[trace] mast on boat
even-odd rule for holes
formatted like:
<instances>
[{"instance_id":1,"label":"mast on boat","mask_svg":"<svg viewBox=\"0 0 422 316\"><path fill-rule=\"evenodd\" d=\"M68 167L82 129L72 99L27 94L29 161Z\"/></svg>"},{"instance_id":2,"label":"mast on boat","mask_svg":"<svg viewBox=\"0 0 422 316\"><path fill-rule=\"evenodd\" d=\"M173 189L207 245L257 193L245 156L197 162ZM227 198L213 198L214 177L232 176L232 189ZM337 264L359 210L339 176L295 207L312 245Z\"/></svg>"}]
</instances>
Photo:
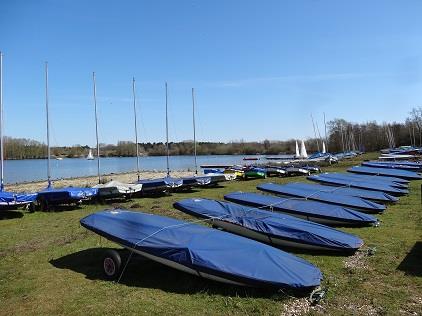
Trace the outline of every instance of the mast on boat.
<instances>
[{"instance_id":1,"label":"mast on boat","mask_svg":"<svg viewBox=\"0 0 422 316\"><path fill-rule=\"evenodd\" d=\"M51 157L50 150L50 145L49 116L48 87L48 62L45 62L45 98L46 112L47 132L47 174L48 188L52 187L51 186L51 178L50 159L50 155Z\"/></svg>"},{"instance_id":2,"label":"mast on boat","mask_svg":"<svg viewBox=\"0 0 422 316\"><path fill-rule=\"evenodd\" d=\"M315 125L312 113L311 114L311 118L313 126L314 134L316 140L318 151L319 153L320 151L319 143L315 127Z\"/></svg>"},{"instance_id":3,"label":"mast on boat","mask_svg":"<svg viewBox=\"0 0 422 316\"><path fill-rule=\"evenodd\" d=\"M3 128L4 124L3 123L3 54L4 53L0 52L0 125L1 123L0 130L0 160L1 158L0 167L0 191L3 191L4 187L4 145L3 132Z\"/></svg>"},{"instance_id":4,"label":"mast on boat","mask_svg":"<svg viewBox=\"0 0 422 316\"><path fill-rule=\"evenodd\" d=\"M98 183L101 184L100 164L100 150L98 136L98 125L97 110L96 91L96 80L95 73L94 71L92 75L93 81L93 92L94 102L95 122L96 136L97 156L97 167L98 179Z\"/></svg>"},{"instance_id":5,"label":"mast on boat","mask_svg":"<svg viewBox=\"0 0 422 316\"><path fill-rule=\"evenodd\" d=\"M192 88L192 96L193 114L193 127L194 145L194 153L195 171L195 175L199 174L198 173L197 158L197 154L196 137L196 133L195 114L195 99L194 88Z\"/></svg>"},{"instance_id":6,"label":"mast on boat","mask_svg":"<svg viewBox=\"0 0 422 316\"><path fill-rule=\"evenodd\" d=\"M168 135L168 93L167 82L165 82L165 87L166 99L165 97L166 104L165 102L166 108L166 142L167 160L167 176L170 176L169 159L169 152Z\"/></svg>"},{"instance_id":7,"label":"mast on boat","mask_svg":"<svg viewBox=\"0 0 422 316\"><path fill-rule=\"evenodd\" d=\"M134 121L135 134L136 154L136 158L137 176L137 180L140 181L139 161L139 150L138 139L137 120L136 101L136 97L135 90L136 92L135 85L135 79L133 76L132 87L133 97L133 101Z\"/></svg>"},{"instance_id":8,"label":"mast on boat","mask_svg":"<svg viewBox=\"0 0 422 316\"><path fill-rule=\"evenodd\" d=\"M328 151L328 146L327 131L327 127L326 122L325 111L323 114L324 125L325 135L326 151Z\"/></svg>"}]
</instances>

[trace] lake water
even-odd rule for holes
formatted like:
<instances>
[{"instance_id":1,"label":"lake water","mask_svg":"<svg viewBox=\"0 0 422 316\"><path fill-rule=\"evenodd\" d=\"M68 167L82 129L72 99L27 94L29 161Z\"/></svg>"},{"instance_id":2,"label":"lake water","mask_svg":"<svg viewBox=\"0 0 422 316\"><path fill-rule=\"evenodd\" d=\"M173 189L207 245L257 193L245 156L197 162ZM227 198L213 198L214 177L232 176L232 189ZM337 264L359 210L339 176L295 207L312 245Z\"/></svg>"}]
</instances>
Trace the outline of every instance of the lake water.
<instances>
[{"instance_id":1,"label":"lake water","mask_svg":"<svg viewBox=\"0 0 422 316\"><path fill-rule=\"evenodd\" d=\"M28 159L26 160L6 160L4 174L6 184L42 180L46 180L47 176L47 159ZM65 158L62 160L51 159L51 173L52 179L57 179L86 176L93 176L97 175L97 160L89 160L82 158ZM136 157L120 157L116 158L100 158L101 174L119 173L132 171L136 171ZM244 156L228 155L212 155L207 156L197 156L198 166L202 164L238 164L243 163ZM150 156L148 157L140 157L140 169L146 171L150 171L154 170L161 171L166 171L166 156ZM172 156L170 159L170 170L194 170L194 156Z\"/></svg>"}]
</instances>

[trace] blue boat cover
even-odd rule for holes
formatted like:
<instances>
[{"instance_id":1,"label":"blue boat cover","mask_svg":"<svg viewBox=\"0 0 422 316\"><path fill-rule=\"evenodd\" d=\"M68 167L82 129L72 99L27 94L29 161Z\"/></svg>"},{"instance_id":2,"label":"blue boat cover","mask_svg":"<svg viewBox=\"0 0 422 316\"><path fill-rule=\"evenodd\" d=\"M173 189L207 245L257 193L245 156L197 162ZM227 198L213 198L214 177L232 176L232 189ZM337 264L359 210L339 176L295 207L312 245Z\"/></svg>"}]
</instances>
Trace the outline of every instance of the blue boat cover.
<instances>
[{"instance_id":1,"label":"blue boat cover","mask_svg":"<svg viewBox=\"0 0 422 316\"><path fill-rule=\"evenodd\" d=\"M360 181L378 183L386 184L400 188L407 188L409 182L408 180L392 177L388 177L376 175L371 175L348 173L322 173L321 176L331 178L338 178L356 181Z\"/></svg>"},{"instance_id":2,"label":"blue boat cover","mask_svg":"<svg viewBox=\"0 0 422 316\"><path fill-rule=\"evenodd\" d=\"M196 224L167 217L118 209L110 211L103 211L92 214L80 220L82 226L104 237L125 247L137 250L187 267L196 271L213 275L242 284L259 287L266 287L306 289L318 286L322 277L320 270L305 260L272 247L249 239Z\"/></svg>"},{"instance_id":3,"label":"blue boat cover","mask_svg":"<svg viewBox=\"0 0 422 316\"><path fill-rule=\"evenodd\" d=\"M396 164L400 165L416 167L422 169L422 163L418 162L410 161L406 160L392 161L387 161L376 160L372 161L368 161L372 163L389 164L396 165Z\"/></svg>"},{"instance_id":4,"label":"blue boat cover","mask_svg":"<svg viewBox=\"0 0 422 316\"><path fill-rule=\"evenodd\" d=\"M16 200L16 194L11 192L1 191L0 194L0 204L14 204Z\"/></svg>"},{"instance_id":5,"label":"blue boat cover","mask_svg":"<svg viewBox=\"0 0 422 316\"><path fill-rule=\"evenodd\" d=\"M150 179L144 179L137 181L138 184L142 184L143 186L143 191L150 190L158 190L174 188L181 187L183 184L183 180L178 178L168 177L162 177L164 178Z\"/></svg>"},{"instance_id":6,"label":"blue boat cover","mask_svg":"<svg viewBox=\"0 0 422 316\"><path fill-rule=\"evenodd\" d=\"M360 166L356 166L349 168L347 171L349 172L365 174L374 175L389 176L401 178L409 180L418 180L422 179L422 177L419 173L409 171L396 169L376 168Z\"/></svg>"},{"instance_id":7,"label":"blue boat cover","mask_svg":"<svg viewBox=\"0 0 422 316\"><path fill-rule=\"evenodd\" d=\"M325 183L333 185L349 187L383 192L394 195L403 195L408 193L408 190L395 187L385 184L373 182L366 182L363 180L355 180L350 178L330 177L325 176L325 174L320 174L318 175L312 175L307 177L308 179L313 181Z\"/></svg>"},{"instance_id":8,"label":"blue boat cover","mask_svg":"<svg viewBox=\"0 0 422 316\"><path fill-rule=\"evenodd\" d=\"M362 162L361 164L362 166L380 168L398 169L411 171L416 172L418 172L422 170L422 166L421 165L417 166L405 164L397 163L399 162L391 162L387 161L383 162L377 161L370 161L366 162Z\"/></svg>"},{"instance_id":9,"label":"blue boat cover","mask_svg":"<svg viewBox=\"0 0 422 316\"><path fill-rule=\"evenodd\" d=\"M398 198L381 191L373 191L355 188L347 187L340 187L306 183L300 182L295 183L288 183L284 185L293 188L305 190L311 193L316 192L325 192L338 194L342 195L353 196L376 201L383 202L397 202Z\"/></svg>"},{"instance_id":10,"label":"blue boat cover","mask_svg":"<svg viewBox=\"0 0 422 316\"><path fill-rule=\"evenodd\" d=\"M386 209L385 206L377 203L356 197L352 196L345 196L332 193L320 192L310 193L306 191L299 189L288 187L288 186L270 183L264 183L257 186L257 189L275 194L277 194L312 200L354 208L367 212L375 213L382 212Z\"/></svg>"},{"instance_id":11,"label":"blue boat cover","mask_svg":"<svg viewBox=\"0 0 422 316\"><path fill-rule=\"evenodd\" d=\"M224 199L230 201L240 204L270 209L289 214L293 216L301 216L312 217L331 220L344 223L344 224L365 225L377 223L379 221L374 216L351 209L340 206L323 203L315 201L291 199L289 199L273 196L254 193L236 192L224 195Z\"/></svg>"},{"instance_id":12,"label":"blue boat cover","mask_svg":"<svg viewBox=\"0 0 422 316\"><path fill-rule=\"evenodd\" d=\"M211 177L209 176L194 176L190 177L185 177L181 178L183 182L183 186L202 186L209 185L211 182Z\"/></svg>"},{"instance_id":13,"label":"blue boat cover","mask_svg":"<svg viewBox=\"0 0 422 316\"><path fill-rule=\"evenodd\" d=\"M28 204L33 202L35 201L37 197L37 193L17 193L4 191L0 191L0 207L5 205L10 206L16 205L17 206L24 204Z\"/></svg>"},{"instance_id":14,"label":"blue boat cover","mask_svg":"<svg viewBox=\"0 0 422 316\"><path fill-rule=\"evenodd\" d=\"M64 203L82 200L91 198L97 195L99 189L95 188L69 187L59 188L54 188L50 186L42 191L38 192L38 197L51 203Z\"/></svg>"},{"instance_id":15,"label":"blue boat cover","mask_svg":"<svg viewBox=\"0 0 422 316\"><path fill-rule=\"evenodd\" d=\"M16 201L21 204L25 204L34 202L37 199L38 193L17 193L16 196Z\"/></svg>"},{"instance_id":16,"label":"blue boat cover","mask_svg":"<svg viewBox=\"0 0 422 316\"><path fill-rule=\"evenodd\" d=\"M223 170L219 169L205 169L203 170L204 174L217 173L219 173L223 174Z\"/></svg>"},{"instance_id":17,"label":"blue boat cover","mask_svg":"<svg viewBox=\"0 0 422 316\"><path fill-rule=\"evenodd\" d=\"M243 206L228 202L205 199L194 198L180 201L173 204L175 208L186 213L197 217L210 219L217 218L222 221L228 222L268 236L272 238L279 238L303 244L316 246L339 251L354 251L363 245L363 241L359 238L355 236L326 226L287 215Z\"/></svg>"}]
</instances>

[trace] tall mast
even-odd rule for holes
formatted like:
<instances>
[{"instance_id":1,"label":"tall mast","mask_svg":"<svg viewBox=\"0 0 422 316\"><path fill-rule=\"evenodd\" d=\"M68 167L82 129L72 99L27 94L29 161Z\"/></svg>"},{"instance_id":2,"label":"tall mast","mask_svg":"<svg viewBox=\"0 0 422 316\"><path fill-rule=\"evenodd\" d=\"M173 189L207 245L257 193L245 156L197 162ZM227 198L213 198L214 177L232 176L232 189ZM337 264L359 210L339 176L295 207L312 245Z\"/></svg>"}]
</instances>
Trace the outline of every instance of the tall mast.
<instances>
[{"instance_id":1,"label":"tall mast","mask_svg":"<svg viewBox=\"0 0 422 316\"><path fill-rule=\"evenodd\" d=\"M165 97L166 105L166 142L167 160L167 176L170 176L169 159L169 152L168 135L168 93L167 82L165 82L165 87L166 99Z\"/></svg>"},{"instance_id":2,"label":"tall mast","mask_svg":"<svg viewBox=\"0 0 422 316\"><path fill-rule=\"evenodd\" d=\"M96 91L96 81L95 72L93 72L93 90L94 104L95 120L96 136L97 156L97 167L98 179L98 183L101 184L100 164L100 150L98 136L98 125L97 110Z\"/></svg>"},{"instance_id":3,"label":"tall mast","mask_svg":"<svg viewBox=\"0 0 422 316\"><path fill-rule=\"evenodd\" d=\"M324 125L325 135L325 139L326 151L329 152L328 147L327 131L327 127L326 122L325 111L323 114Z\"/></svg>"},{"instance_id":4,"label":"tall mast","mask_svg":"<svg viewBox=\"0 0 422 316\"><path fill-rule=\"evenodd\" d=\"M314 134L316 140L318 151L319 153L320 151L319 143L315 127L314 118L313 120L313 116L311 113L311 118L313 126Z\"/></svg>"},{"instance_id":5,"label":"tall mast","mask_svg":"<svg viewBox=\"0 0 422 316\"><path fill-rule=\"evenodd\" d=\"M48 62L45 62L45 91L46 111L47 132L47 175L48 187L51 187L51 177L50 158L51 154L50 153L50 137L49 116L48 95Z\"/></svg>"},{"instance_id":6,"label":"tall mast","mask_svg":"<svg viewBox=\"0 0 422 316\"><path fill-rule=\"evenodd\" d=\"M198 173L197 160L197 154L196 137L196 133L195 114L195 99L194 88L192 88L192 97L193 113L192 118L193 116L193 127L194 145L194 153L195 171L195 175L199 174Z\"/></svg>"},{"instance_id":7,"label":"tall mast","mask_svg":"<svg viewBox=\"0 0 422 316\"><path fill-rule=\"evenodd\" d=\"M132 87L133 97L133 101L134 121L135 134L136 154L136 158L137 176L137 180L140 181L139 161L139 150L138 139L137 120L136 102L135 85L135 79L133 76Z\"/></svg>"},{"instance_id":8,"label":"tall mast","mask_svg":"<svg viewBox=\"0 0 422 316\"><path fill-rule=\"evenodd\" d=\"M3 191L4 187L4 148L3 129L3 125L4 127L3 120L3 54L4 53L0 52L0 125L1 123L0 130L0 160L1 158L0 165L0 191Z\"/></svg>"}]
</instances>

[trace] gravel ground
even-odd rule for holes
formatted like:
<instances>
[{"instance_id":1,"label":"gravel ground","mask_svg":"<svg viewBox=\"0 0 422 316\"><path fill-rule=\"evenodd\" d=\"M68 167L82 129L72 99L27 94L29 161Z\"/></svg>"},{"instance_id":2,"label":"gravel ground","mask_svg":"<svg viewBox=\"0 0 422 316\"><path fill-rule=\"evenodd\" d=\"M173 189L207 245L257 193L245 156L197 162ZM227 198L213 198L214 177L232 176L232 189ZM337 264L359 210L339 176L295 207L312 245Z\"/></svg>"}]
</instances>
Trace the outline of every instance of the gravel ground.
<instances>
[{"instance_id":1,"label":"gravel ground","mask_svg":"<svg viewBox=\"0 0 422 316\"><path fill-rule=\"evenodd\" d=\"M94 176L84 177L54 180L53 183L54 187L65 187L69 186L80 187L92 187L98 183L98 177ZM36 192L41 190L45 188L47 184L46 180L41 181L7 185L5 186L5 190L13 192ZM129 172L131 173L114 174L106 175L102 176L102 182L107 182L113 180L119 181L125 183L133 183L137 178L136 172ZM142 179L151 179L163 177L166 175L166 172L156 171L158 172L150 171L144 171L140 174ZM188 171L175 171L171 173L171 177L179 177L192 176L194 172Z\"/></svg>"}]
</instances>

